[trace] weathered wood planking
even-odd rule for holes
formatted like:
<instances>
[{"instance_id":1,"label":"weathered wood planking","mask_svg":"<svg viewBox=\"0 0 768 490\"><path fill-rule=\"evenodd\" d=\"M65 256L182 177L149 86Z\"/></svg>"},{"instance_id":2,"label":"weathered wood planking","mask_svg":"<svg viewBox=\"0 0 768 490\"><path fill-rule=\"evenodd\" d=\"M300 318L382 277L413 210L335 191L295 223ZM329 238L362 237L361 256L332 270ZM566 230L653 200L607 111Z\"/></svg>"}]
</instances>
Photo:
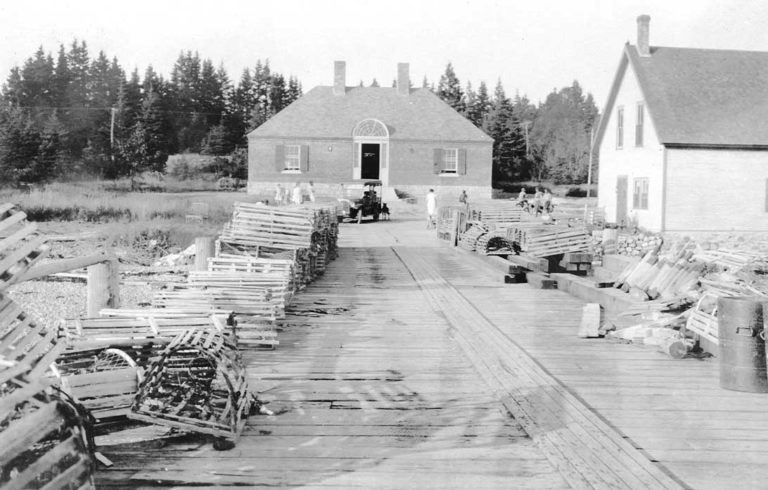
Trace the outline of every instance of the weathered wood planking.
<instances>
[{"instance_id":1,"label":"weathered wood planking","mask_svg":"<svg viewBox=\"0 0 768 490\"><path fill-rule=\"evenodd\" d=\"M466 357L462 355L444 318L424 307L424 298L410 275L389 249L378 245L396 243L386 232L388 225L381 222L384 233L358 234L352 239L364 243L373 242L373 248L344 248L322 278L297 295L287 314L279 351L245 352L250 380L278 416L250 418L235 451L216 452L207 445L184 439L170 441L162 447L154 443L108 446L101 449L116 465L110 469L100 469L99 486L116 487L167 484L228 486L232 485L321 486L336 488L451 488L470 485L480 488L567 488L566 482L495 399Z\"/></svg>"}]
</instances>

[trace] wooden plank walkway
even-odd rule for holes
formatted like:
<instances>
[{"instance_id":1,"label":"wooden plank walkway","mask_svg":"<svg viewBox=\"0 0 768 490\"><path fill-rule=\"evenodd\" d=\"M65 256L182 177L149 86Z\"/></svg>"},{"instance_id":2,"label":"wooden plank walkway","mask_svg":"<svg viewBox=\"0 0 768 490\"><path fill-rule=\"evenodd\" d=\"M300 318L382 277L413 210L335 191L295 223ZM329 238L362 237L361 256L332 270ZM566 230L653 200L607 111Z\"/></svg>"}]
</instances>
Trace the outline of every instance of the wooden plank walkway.
<instances>
[{"instance_id":1,"label":"wooden plank walkway","mask_svg":"<svg viewBox=\"0 0 768 490\"><path fill-rule=\"evenodd\" d=\"M280 334L281 345L274 351L246 351L250 382L277 415L251 417L240 442L233 451L217 452L194 435L103 447L101 451L115 462L114 468L100 470L98 482L102 487L151 486L260 486L326 488L569 488L565 480L489 389L453 338L453 331L443 316L425 307L425 296L390 246L369 246L374 227L349 225L341 231L349 234L339 259L331 263L324 276L299 294L287 313L286 326ZM398 236L380 233L375 245L396 245Z\"/></svg>"},{"instance_id":2,"label":"wooden plank walkway","mask_svg":"<svg viewBox=\"0 0 768 490\"><path fill-rule=\"evenodd\" d=\"M501 276L472 254L441 246L422 222L393 221L341 227L339 259L329 265L326 275L297 296L275 351L246 351L250 380L277 415L252 417L237 448L219 453L193 435L105 447L103 451L116 465L98 473L100 486L264 486L324 488L678 488L764 488L768 469L762 462L768 445L768 396L723 391L718 387L717 360L671 359L653 349L576 336L583 303L559 291L535 290L526 285L504 285Z\"/></svg>"}]
</instances>

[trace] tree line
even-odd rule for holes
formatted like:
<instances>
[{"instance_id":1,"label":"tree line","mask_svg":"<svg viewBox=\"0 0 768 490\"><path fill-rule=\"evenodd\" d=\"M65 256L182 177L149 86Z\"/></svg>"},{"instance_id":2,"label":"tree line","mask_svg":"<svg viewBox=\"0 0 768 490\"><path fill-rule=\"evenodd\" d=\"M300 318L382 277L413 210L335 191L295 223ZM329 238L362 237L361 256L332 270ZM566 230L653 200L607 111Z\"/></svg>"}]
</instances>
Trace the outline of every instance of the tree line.
<instances>
[{"instance_id":1,"label":"tree line","mask_svg":"<svg viewBox=\"0 0 768 490\"><path fill-rule=\"evenodd\" d=\"M225 155L245 151L245 135L302 95L302 87L297 78L285 76L270 69L269 61L258 60L255 67L245 69L237 83L233 83L222 66L215 67L212 61L189 51L180 53L168 80L148 66L141 77L137 68L128 76L116 58L110 58L102 51L92 60L85 41L74 40L67 48L60 46L56 58L41 48L20 67L14 67L2 88L0 110L0 183L37 182L86 176L109 178L131 176L146 170L163 171L168 155L183 152Z\"/></svg>"},{"instance_id":2,"label":"tree line","mask_svg":"<svg viewBox=\"0 0 768 490\"><path fill-rule=\"evenodd\" d=\"M189 51L180 53L167 80L149 65L141 76L136 68L128 76L116 58L110 58L102 51L92 60L85 41L73 41L68 47L60 46L56 57L40 48L20 67L13 67L2 89L0 108L0 184L28 183L91 176L114 179L148 170L163 172L169 155L185 151L218 156L229 155L244 163L247 143L244 136L302 95L302 85L296 77L287 77L271 69L268 61L258 60L254 67L245 69L235 84L222 66L215 67L212 61ZM578 183L586 181L592 128L597 124L598 112L591 94L585 95L579 83L552 92L537 106L524 96L507 97L500 80L491 94L483 80L475 90L469 81L463 88L450 62L435 87L425 76L422 86L429 89L493 138L493 182L551 179L557 183Z\"/></svg>"},{"instance_id":3,"label":"tree line","mask_svg":"<svg viewBox=\"0 0 768 490\"><path fill-rule=\"evenodd\" d=\"M448 63L436 86L425 78L421 86L431 89L443 100L483 130L493 138L493 179L494 183L549 179L559 184L584 183L587 179L591 138L598 121L598 110L591 94L585 94L578 82L574 81L571 86L552 90L544 101L535 106L527 97L518 95L508 98L502 85L498 80L492 95L484 81L480 82L476 91L469 81L463 89L451 63ZM596 172L597 159L595 154L593 161L593 176Z\"/></svg>"}]
</instances>

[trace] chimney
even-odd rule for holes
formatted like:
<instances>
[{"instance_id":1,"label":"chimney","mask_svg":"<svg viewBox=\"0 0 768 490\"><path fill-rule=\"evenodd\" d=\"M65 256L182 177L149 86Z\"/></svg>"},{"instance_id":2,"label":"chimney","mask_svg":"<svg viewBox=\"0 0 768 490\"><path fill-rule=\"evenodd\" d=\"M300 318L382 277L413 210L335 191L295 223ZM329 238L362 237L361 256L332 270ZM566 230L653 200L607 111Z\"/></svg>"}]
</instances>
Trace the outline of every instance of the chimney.
<instances>
[{"instance_id":1,"label":"chimney","mask_svg":"<svg viewBox=\"0 0 768 490\"><path fill-rule=\"evenodd\" d=\"M637 49L640 56L650 56L649 35L649 31L650 15L641 15L637 17Z\"/></svg>"},{"instance_id":2,"label":"chimney","mask_svg":"<svg viewBox=\"0 0 768 490\"><path fill-rule=\"evenodd\" d=\"M398 63L397 94L407 96L410 94L409 63Z\"/></svg>"},{"instance_id":3,"label":"chimney","mask_svg":"<svg viewBox=\"0 0 768 490\"><path fill-rule=\"evenodd\" d=\"M344 95L346 90L346 66L345 61L334 61L334 78L333 95Z\"/></svg>"}]
</instances>

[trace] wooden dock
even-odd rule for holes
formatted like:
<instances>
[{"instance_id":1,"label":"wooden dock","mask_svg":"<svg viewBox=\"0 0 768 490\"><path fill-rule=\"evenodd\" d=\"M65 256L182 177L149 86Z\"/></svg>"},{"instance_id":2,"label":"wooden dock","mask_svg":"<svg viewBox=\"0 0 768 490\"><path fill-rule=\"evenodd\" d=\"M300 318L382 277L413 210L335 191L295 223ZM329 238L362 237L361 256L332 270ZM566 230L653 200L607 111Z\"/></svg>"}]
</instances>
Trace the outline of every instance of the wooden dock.
<instances>
[{"instance_id":1,"label":"wooden dock","mask_svg":"<svg viewBox=\"0 0 768 490\"><path fill-rule=\"evenodd\" d=\"M504 284L501 275L471 254L438 244L435 234L420 222L394 221L341 227L338 259L329 265L323 277L299 293L287 313L276 351L245 351L250 383L276 415L251 417L238 445L230 451L216 451L198 436L173 436L101 446L101 451L115 464L96 473L98 486L115 488L161 486L193 487L260 486L327 488L709 488L763 488L768 469L761 461L768 445L768 396L723 391L718 387L717 360L671 359L653 349L576 336L583 303L561 292Z\"/></svg>"}]
</instances>

